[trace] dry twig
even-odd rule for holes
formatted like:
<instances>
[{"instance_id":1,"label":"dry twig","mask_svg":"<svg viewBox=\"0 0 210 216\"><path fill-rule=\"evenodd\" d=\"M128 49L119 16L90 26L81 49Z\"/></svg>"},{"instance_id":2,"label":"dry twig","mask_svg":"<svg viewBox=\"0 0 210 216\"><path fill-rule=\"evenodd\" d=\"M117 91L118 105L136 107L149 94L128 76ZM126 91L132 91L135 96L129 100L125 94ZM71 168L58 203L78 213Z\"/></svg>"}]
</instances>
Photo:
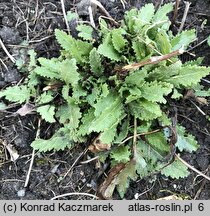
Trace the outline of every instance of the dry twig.
<instances>
[{"instance_id":1,"label":"dry twig","mask_svg":"<svg viewBox=\"0 0 210 216\"><path fill-rule=\"evenodd\" d=\"M172 20L172 23L175 23L177 17L179 5L180 4L180 0L176 0L174 12Z\"/></svg>"},{"instance_id":2,"label":"dry twig","mask_svg":"<svg viewBox=\"0 0 210 216\"><path fill-rule=\"evenodd\" d=\"M181 23L180 28L179 26L178 34L182 31L185 23L186 19L189 9L189 8L191 4L190 2L185 2L185 9Z\"/></svg>"},{"instance_id":3,"label":"dry twig","mask_svg":"<svg viewBox=\"0 0 210 216\"><path fill-rule=\"evenodd\" d=\"M15 58L11 55L10 54L6 48L2 40L1 39L0 37L0 44L2 48L12 62L15 63L16 62Z\"/></svg>"},{"instance_id":4,"label":"dry twig","mask_svg":"<svg viewBox=\"0 0 210 216\"><path fill-rule=\"evenodd\" d=\"M176 50L168 54L160 56L153 56L147 60L139 62L140 63L135 63L127 65L122 68L122 70L128 71L129 70L134 70L138 69L143 66L151 64L156 64L160 62L165 60L169 60L172 57L183 54L184 52L184 50L182 49L178 49L180 50Z\"/></svg>"},{"instance_id":5,"label":"dry twig","mask_svg":"<svg viewBox=\"0 0 210 216\"><path fill-rule=\"evenodd\" d=\"M210 177L204 174L200 171L198 170L194 167L189 164L184 160L176 154L175 153L175 157L190 169L195 172L199 175L203 177L209 181L210 181Z\"/></svg>"},{"instance_id":6,"label":"dry twig","mask_svg":"<svg viewBox=\"0 0 210 216\"><path fill-rule=\"evenodd\" d=\"M32 154L29 168L26 178L24 186L25 189L28 185L30 176L30 175L32 168L34 160L35 152L34 148ZM38 138L40 134L40 129L41 119L39 119L38 124L38 130L37 128L36 138Z\"/></svg>"},{"instance_id":7,"label":"dry twig","mask_svg":"<svg viewBox=\"0 0 210 216\"><path fill-rule=\"evenodd\" d=\"M118 24L112 17L109 13L99 1L95 0L90 0L92 4L94 4L100 8L100 9L108 18L114 25L118 26Z\"/></svg>"},{"instance_id":8,"label":"dry twig","mask_svg":"<svg viewBox=\"0 0 210 216\"><path fill-rule=\"evenodd\" d=\"M69 196L88 196L93 198L94 199L98 199L98 197L92 194L84 193L79 193L73 192L75 193L68 193L56 196L50 199L53 200L64 197Z\"/></svg>"},{"instance_id":9,"label":"dry twig","mask_svg":"<svg viewBox=\"0 0 210 216\"><path fill-rule=\"evenodd\" d=\"M70 30L67 18L65 8L64 0L61 0L62 9L64 18L69 35L70 34Z\"/></svg>"}]
</instances>

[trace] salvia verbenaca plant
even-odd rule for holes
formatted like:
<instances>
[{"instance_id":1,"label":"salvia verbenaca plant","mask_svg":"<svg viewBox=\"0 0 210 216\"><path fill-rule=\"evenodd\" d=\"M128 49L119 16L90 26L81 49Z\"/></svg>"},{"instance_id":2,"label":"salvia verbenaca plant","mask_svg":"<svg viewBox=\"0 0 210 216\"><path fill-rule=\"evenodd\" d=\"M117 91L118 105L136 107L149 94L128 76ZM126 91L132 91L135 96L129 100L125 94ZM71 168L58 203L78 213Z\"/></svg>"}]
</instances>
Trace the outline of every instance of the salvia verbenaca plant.
<instances>
[{"instance_id":1,"label":"salvia verbenaca plant","mask_svg":"<svg viewBox=\"0 0 210 216\"><path fill-rule=\"evenodd\" d=\"M111 186L104 183L100 189L105 198L109 198L116 187L121 197L123 197L129 185L129 180L134 180L138 177L144 177L159 172L164 175L174 178L186 177L189 173L186 166L173 156L175 150L190 152L197 150L198 145L193 136L187 133L184 128L176 122L176 111L171 102L182 98L185 89L198 89L201 78L209 74L210 68L201 66L201 57L196 60L183 63L178 56L186 51L189 45L196 40L196 33L194 29L183 31L175 36L169 29L171 23L167 14L173 10L173 4L169 3L162 6L155 12L154 4L147 4L139 10L133 9L125 13L124 19L119 26L110 27L104 19L100 19L97 31L87 24L77 24L78 35L76 39L62 30L56 29L55 34L57 40L61 47L60 57L48 59L41 57L36 59L36 53L31 49L29 53L30 61L27 68L28 74L22 84L8 87L0 92L0 96L10 101L19 103L36 110L43 120L50 123L58 122L60 127L50 139L36 138L31 145L34 149L42 152L63 150L79 143L89 142L89 150L98 155L101 161L109 160L114 174L114 179ZM68 12L68 19L78 19L76 14Z\"/></svg>"}]
</instances>

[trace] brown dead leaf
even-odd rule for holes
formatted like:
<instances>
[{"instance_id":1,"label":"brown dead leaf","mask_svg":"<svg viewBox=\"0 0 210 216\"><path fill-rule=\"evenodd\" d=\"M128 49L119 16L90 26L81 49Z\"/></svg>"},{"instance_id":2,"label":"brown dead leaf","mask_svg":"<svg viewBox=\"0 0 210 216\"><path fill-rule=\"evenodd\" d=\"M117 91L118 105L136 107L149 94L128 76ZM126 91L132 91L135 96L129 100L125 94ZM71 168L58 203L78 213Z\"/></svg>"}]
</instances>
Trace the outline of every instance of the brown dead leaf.
<instances>
[{"instance_id":1,"label":"brown dead leaf","mask_svg":"<svg viewBox=\"0 0 210 216\"><path fill-rule=\"evenodd\" d=\"M16 111L16 114L19 114L21 116L27 116L25 115L32 113L30 112L34 111L35 106L33 104L27 103L25 104L21 107L21 108Z\"/></svg>"},{"instance_id":2,"label":"brown dead leaf","mask_svg":"<svg viewBox=\"0 0 210 216\"><path fill-rule=\"evenodd\" d=\"M171 195L169 196L163 197L156 200L183 200L183 198L175 195Z\"/></svg>"},{"instance_id":3,"label":"brown dead leaf","mask_svg":"<svg viewBox=\"0 0 210 216\"><path fill-rule=\"evenodd\" d=\"M10 145L12 144L7 144L5 140L3 143L3 144L7 150L10 156L11 161L15 162L19 157L19 155L17 151L14 147L15 146Z\"/></svg>"},{"instance_id":4,"label":"brown dead leaf","mask_svg":"<svg viewBox=\"0 0 210 216\"><path fill-rule=\"evenodd\" d=\"M117 177L121 171L125 168L126 164L124 163L120 163L116 165L110 170L107 178L99 187L97 196L101 199L111 199L112 197L113 192L117 183Z\"/></svg>"},{"instance_id":5,"label":"brown dead leaf","mask_svg":"<svg viewBox=\"0 0 210 216\"><path fill-rule=\"evenodd\" d=\"M11 161L14 161L12 162L16 161L19 157L19 155L16 149L10 144L9 143L6 147L10 155L11 159Z\"/></svg>"},{"instance_id":6,"label":"brown dead leaf","mask_svg":"<svg viewBox=\"0 0 210 216\"><path fill-rule=\"evenodd\" d=\"M92 144L89 145L88 150L92 152L92 153L96 153L105 151L110 150L110 144L106 144L102 143L100 139L100 134L98 137L93 140Z\"/></svg>"},{"instance_id":7,"label":"brown dead leaf","mask_svg":"<svg viewBox=\"0 0 210 216\"><path fill-rule=\"evenodd\" d=\"M184 96L184 99L194 98L195 96L194 90L190 89L188 90L187 91Z\"/></svg>"},{"instance_id":8,"label":"brown dead leaf","mask_svg":"<svg viewBox=\"0 0 210 216\"><path fill-rule=\"evenodd\" d=\"M60 88L63 84L60 82L56 82L54 83L50 83L41 90L45 91L52 90L53 91L57 91L59 87Z\"/></svg>"},{"instance_id":9,"label":"brown dead leaf","mask_svg":"<svg viewBox=\"0 0 210 216\"><path fill-rule=\"evenodd\" d=\"M202 97L197 97L195 98L198 103L202 105L208 105L209 104L206 98Z\"/></svg>"}]
</instances>

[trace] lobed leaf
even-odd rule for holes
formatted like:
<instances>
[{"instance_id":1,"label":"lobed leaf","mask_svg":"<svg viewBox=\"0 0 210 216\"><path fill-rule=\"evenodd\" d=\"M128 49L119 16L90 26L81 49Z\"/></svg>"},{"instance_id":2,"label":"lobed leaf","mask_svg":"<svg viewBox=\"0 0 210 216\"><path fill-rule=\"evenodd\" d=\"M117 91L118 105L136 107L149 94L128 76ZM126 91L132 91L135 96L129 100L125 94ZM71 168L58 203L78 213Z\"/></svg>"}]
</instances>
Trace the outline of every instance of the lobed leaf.
<instances>
[{"instance_id":1,"label":"lobed leaf","mask_svg":"<svg viewBox=\"0 0 210 216\"><path fill-rule=\"evenodd\" d=\"M115 29L111 31L112 41L112 43L115 49L116 50L120 53L122 53L123 52L125 47L127 43L127 41L123 36L123 29L121 28L117 28L119 29Z\"/></svg>"},{"instance_id":2,"label":"lobed leaf","mask_svg":"<svg viewBox=\"0 0 210 216\"><path fill-rule=\"evenodd\" d=\"M124 18L126 26L127 31L132 34L134 33L134 29L135 27L136 21L135 21L138 14L138 13L137 9L131 9L131 10L126 12Z\"/></svg>"},{"instance_id":3,"label":"lobed leaf","mask_svg":"<svg viewBox=\"0 0 210 216\"><path fill-rule=\"evenodd\" d=\"M60 75L59 75L58 71L53 71L46 67L42 66L40 66L42 67L38 66L32 71L35 73L40 76L47 78L54 79L60 79Z\"/></svg>"},{"instance_id":4,"label":"lobed leaf","mask_svg":"<svg viewBox=\"0 0 210 216\"><path fill-rule=\"evenodd\" d=\"M146 43L141 42L137 40L133 40L132 43L132 48L135 54L136 60L139 61L140 61L145 58L147 54L146 55L147 48L145 44Z\"/></svg>"},{"instance_id":5,"label":"lobed leaf","mask_svg":"<svg viewBox=\"0 0 210 216\"><path fill-rule=\"evenodd\" d=\"M123 198L126 191L129 186L130 180L136 180L137 176L135 167L135 163L132 159L131 161L127 163L125 168L118 174L116 181L117 186L117 190L121 198Z\"/></svg>"},{"instance_id":6,"label":"lobed leaf","mask_svg":"<svg viewBox=\"0 0 210 216\"><path fill-rule=\"evenodd\" d=\"M141 25L144 25L150 23L150 22L152 19L154 15L155 11L154 5L151 3L152 4L147 4L143 7L140 10L137 17L138 23L139 21Z\"/></svg>"},{"instance_id":7,"label":"lobed leaf","mask_svg":"<svg viewBox=\"0 0 210 216\"><path fill-rule=\"evenodd\" d=\"M91 125L95 118L94 113L94 108L89 108L91 109L88 109L87 113L85 113L81 119L81 124L78 131L78 134L84 136L84 135L88 135L90 134L89 129Z\"/></svg>"},{"instance_id":8,"label":"lobed leaf","mask_svg":"<svg viewBox=\"0 0 210 216\"><path fill-rule=\"evenodd\" d=\"M55 35L58 42L65 51L69 53L72 57L73 58L75 58L78 63L81 64L87 61L89 54L92 48L92 44L79 40L74 39L72 36L67 34L66 32L56 29L55 31Z\"/></svg>"},{"instance_id":9,"label":"lobed leaf","mask_svg":"<svg viewBox=\"0 0 210 216\"><path fill-rule=\"evenodd\" d=\"M185 50L189 45L189 44L193 42L196 38L195 29L191 29L193 30L187 30L183 31L179 34L176 35L171 41L172 51L178 50L179 49L183 47Z\"/></svg>"},{"instance_id":10,"label":"lobed leaf","mask_svg":"<svg viewBox=\"0 0 210 216\"><path fill-rule=\"evenodd\" d=\"M107 130L115 124L118 124L121 119L124 118L124 114L122 102L120 98L116 96L114 99L114 102L110 104L106 107L104 107L104 102L99 103L101 102L99 101L95 106L95 114L96 118L95 119L91 124L89 129L90 133L92 131L99 132ZM111 94L106 97L108 101L109 97L113 97L112 96Z\"/></svg>"},{"instance_id":11,"label":"lobed leaf","mask_svg":"<svg viewBox=\"0 0 210 216\"><path fill-rule=\"evenodd\" d=\"M147 135L145 136L148 141L153 148L157 150L157 151L161 153L166 154L170 152L170 147L163 133L162 132L158 132L153 134Z\"/></svg>"},{"instance_id":12,"label":"lobed leaf","mask_svg":"<svg viewBox=\"0 0 210 216\"><path fill-rule=\"evenodd\" d=\"M114 158L114 161L118 163L122 162L123 163L128 163L126 162L130 161L131 152L129 148L129 146L119 146L118 148L112 151L110 155L113 160Z\"/></svg>"},{"instance_id":13,"label":"lobed leaf","mask_svg":"<svg viewBox=\"0 0 210 216\"><path fill-rule=\"evenodd\" d=\"M157 118L161 116L162 114L160 107L157 103L145 100L146 99L140 99L142 100L137 100L128 104L130 113L141 120L149 121Z\"/></svg>"},{"instance_id":14,"label":"lobed leaf","mask_svg":"<svg viewBox=\"0 0 210 216\"><path fill-rule=\"evenodd\" d=\"M163 97L167 95L172 91L173 87L174 86L169 83L165 82L160 82L154 81L149 83L147 81L140 89L142 94L141 95L141 96L149 101L154 102L165 103L168 101Z\"/></svg>"},{"instance_id":15,"label":"lobed leaf","mask_svg":"<svg viewBox=\"0 0 210 216\"><path fill-rule=\"evenodd\" d=\"M189 172L187 166L182 163L182 162L177 159L175 159L175 161L167 166L161 170L161 174L166 175L164 176L170 177L176 179L187 177L189 174Z\"/></svg>"},{"instance_id":16,"label":"lobed leaf","mask_svg":"<svg viewBox=\"0 0 210 216\"><path fill-rule=\"evenodd\" d=\"M155 14L153 18L153 22L160 22L165 20L167 21L168 19L167 14L173 10L173 3L169 3L165 4L159 8L157 12Z\"/></svg>"},{"instance_id":17,"label":"lobed leaf","mask_svg":"<svg viewBox=\"0 0 210 216\"><path fill-rule=\"evenodd\" d=\"M176 147L178 147L178 149L182 152L184 150L190 152L190 153L197 150L199 146L196 140L195 141L195 137L190 134L187 134L184 127L180 126L177 126L177 140Z\"/></svg>"},{"instance_id":18,"label":"lobed leaf","mask_svg":"<svg viewBox=\"0 0 210 216\"><path fill-rule=\"evenodd\" d=\"M170 77L170 78L165 79L164 81L168 82L172 84L176 87L180 87L180 86L189 88L196 84L200 82L201 78L206 76L210 73L210 69L207 67L202 66L198 66L194 65L195 66L188 65L190 66L184 66L180 68L177 72L178 72L178 74Z\"/></svg>"},{"instance_id":19,"label":"lobed leaf","mask_svg":"<svg viewBox=\"0 0 210 216\"><path fill-rule=\"evenodd\" d=\"M146 79L147 73L147 69L146 71L143 67L142 69L130 72L130 73L125 79L125 83L131 86L131 85L135 85L140 88L143 85L144 81L145 77Z\"/></svg>"},{"instance_id":20,"label":"lobed leaf","mask_svg":"<svg viewBox=\"0 0 210 216\"><path fill-rule=\"evenodd\" d=\"M160 29L156 35L155 41L158 49L160 52L160 53L164 55L170 53L171 51L171 45L169 37L165 31L161 29Z\"/></svg>"},{"instance_id":21,"label":"lobed leaf","mask_svg":"<svg viewBox=\"0 0 210 216\"><path fill-rule=\"evenodd\" d=\"M51 105L43 105L45 106L41 106L37 108L37 112L41 115L42 119L43 119L47 122L51 123L55 122L54 116L55 114L55 106Z\"/></svg>"},{"instance_id":22,"label":"lobed leaf","mask_svg":"<svg viewBox=\"0 0 210 216\"><path fill-rule=\"evenodd\" d=\"M72 60L67 59L63 61L60 67L60 70L59 70L61 78L67 85L72 84L70 85L75 86L77 85L80 78L80 76L78 72L77 71L76 59L70 59Z\"/></svg>"},{"instance_id":23,"label":"lobed leaf","mask_svg":"<svg viewBox=\"0 0 210 216\"><path fill-rule=\"evenodd\" d=\"M99 54L96 49L97 48L93 48L90 53L89 58L89 62L91 69L91 70L94 74L98 76L102 74L104 70L104 69L101 62L101 58Z\"/></svg>"},{"instance_id":24,"label":"lobed leaf","mask_svg":"<svg viewBox=\"0 0 210 216\"><path fill-rule=\"evenodd\" d=\"M34 140L31 144L31 148L32 146L34 150L37 150L41 152L45 152L54 150L55 151L63 150L67 147L71 147L72 143L72 142L68 136L68 132L66 128L62 128L55 132L55 133L50 139L46 140L42 139L38 139Z\"/></svg>"},{"instance_id":25,"label":"lobed leaf","mask_svg":"<svg viewBox=\"0 0 210 216\"><path fill-rule=\"evenodd\" d=\"M24 103L25 102L29 101L31 94L30 89L25 86L26 85L19 86L15 85L17 86L12 86L8 87L4 90L1 90L0 94L0 98L3 97L4 97L8 100L12 102Z\"/></svg>"},{"instance_id":26,"label":"lobed leaf","mask_svg":"<svg viewBox=\"0 0 210 216\"><path fill-rule=\"evenodd\" d=\"M93 35L93 28L91 26L85 25L80 24L80 26L79 24L76 28L79 32L78 36L84 39L85 40L93 40L92 33Z\"/></svg>"},{"instance_id":27,"label":"lobed leaf","mask_svg":"<svg viewBox=\"0 0 210 216\"><path fill-rule=\"evenodd\" d=\"M101 45L99 45L98 50L99 53L104 56L114 61L119 61L121 58L119 54L114 48L113 44L112 43L111 36L110 32L106 37Z\"/></svg>"}]
</instances>

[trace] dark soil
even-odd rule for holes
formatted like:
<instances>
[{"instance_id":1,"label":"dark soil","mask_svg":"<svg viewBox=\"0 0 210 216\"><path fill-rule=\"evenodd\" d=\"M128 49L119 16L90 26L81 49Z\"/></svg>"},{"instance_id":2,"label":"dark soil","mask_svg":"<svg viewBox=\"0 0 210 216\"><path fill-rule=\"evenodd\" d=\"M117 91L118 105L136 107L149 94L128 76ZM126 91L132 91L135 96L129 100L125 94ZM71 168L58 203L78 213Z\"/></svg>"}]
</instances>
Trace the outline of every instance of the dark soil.
<instances>
[{"instance_id":1,"label":"dark soil","mask_svg":"<svg viewBox=\"0 0 210 216\"><path fill-rule=\"evenodd\" d=\"M24 190L24 186L29 168L32 153L32 149L29 144L35 139L39 121L37 115L30 115L23 117L12 114L19 108L19 104L8 104L10 108L0 112L0 199L49 199L57 195L74 192L96 194L97 187L105 178L103 168L98 169L95 161L85 164L80 163L90 158L90 154L85 152L85 146L81 145L73 149L55 153L36 153L32 169L30 174L29 183ZM33 0L27 1L1 0L0 5L0 37L12 56L17 59L26 51L23 41L28 41L27 47L35 50L39 56L51 57L59 55L59 47L55 40L53 33L55 28L66 29L61 6L60 0ZM210 199L210 183L205 179L192 171L189 177L183 179L175 180L158 175L132 182L125 196L127 200L136 199L156 199L170 195L179 195L186 199ZM178 111L178 120L190 133L194 135L200 144L200 148L197 152L190 154L181 154L182 158L190 164L207 175L210 176L210 122L207 118L210 114L209 107L192 100L182 100L176 104ZM210 33L210 0L204 0L200 1L190 0L191 4L184 29L195 28L198 34L198 40L191 46L197 46L190 51L197 56L205 56L204 65L210 65L210 50L206 42L200 44ZM18 83L24 76L11 61L2 49L0 49L0 89L9 85ZM120 20L125 11L120 1L108 1L102 0L100 1L115 20ZM84 7L77 7L78 1L69 1L66 1L66 10L77 10L78 14L85 20L89 19ZM12 162L3 144L11 144L20 156L15 162ZM58 125L41 124L41 130L45 137L50 137ZM127 0L126 9L133 7L140 7L146 3L153 2L156 4L162 1L153 1ZM185 4L181 1L180 9L174 26L172 31L177 31L183 15ZM88 199L88 197L81 196L70 196L64 198L68 199ZM193 59L192 55L187 54L182 57L184 60ZM96 10L95 21L101 15L101 11ZM203 80L204 87L209 88L210 84ZM112 199L120 199L116 191ZM198 106L203 112L203 113L197 108Z\"/></svg>"}]
</instances>

